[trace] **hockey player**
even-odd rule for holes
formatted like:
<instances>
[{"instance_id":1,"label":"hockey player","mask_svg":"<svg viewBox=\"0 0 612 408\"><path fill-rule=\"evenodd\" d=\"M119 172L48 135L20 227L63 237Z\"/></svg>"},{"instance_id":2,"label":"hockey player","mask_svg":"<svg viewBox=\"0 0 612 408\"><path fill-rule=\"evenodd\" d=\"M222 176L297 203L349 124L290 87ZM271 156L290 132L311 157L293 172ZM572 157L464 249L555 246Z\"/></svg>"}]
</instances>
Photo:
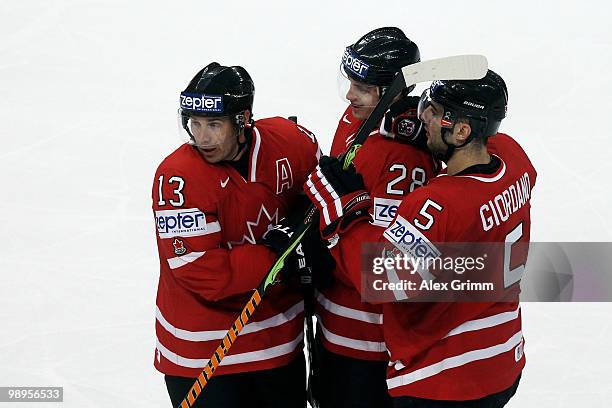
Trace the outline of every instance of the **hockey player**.
<instances>
[{"instance_id":1,"label":"hockey player","mask_svg":"<svg viewBox=\"0 0 612 408\"><path fill-rule=\"evenodd\" d=\"M338 244L331 250L338 264L343 266L355 286L361 288L360 258L357 250L362 242L376 240L409 257L420 258L425 247L435 252L437 243L449 242L478 243L501 243L504 252L493 269L507 301L383 303L384 338L391 360L387 374L387 385L395 407L503 407L515 393L525 361L517 290L527 253L510 254L513 250L528 243L530 234L530 191L535 183L536 171L522 148L510 136L496 132L506 114L507 88L501 77L489 70L484 79L471 81L437 81L422 95L419 105L419 116L426 130L428 148L447 163L447 171L403 199L395 218L383 234L373 239L376 232L370 224L350 217L369 203L368 195L355 172L342 172L339 163L328 163L310 176L307 194L314 187L320 193L322 184L328 184L326 190L338 193L337 203L343 205L343 216L330 215L331 225L341 232ZM313 196L312 201L322 209L322 204ZM511 189L523 191L517 195L511 193ZM332 205L329 193L323 197ZM322 232L330 227L322 223Z\"/></svg>"},{"instance_id":2,"label":"hockey player","mask_svg":"<svg viewBox=\"0 0 612 408\"><path fill-rule=\"evenodd\" d=\"M280 117L253 121L254 84L246 70L238 66L229 67L211 63L196 74L180 97L179 124L188 141L163 160L156 172L152 189L153 209L156 221L160 271L156 305L156 334L155 367L163 373L173 406L178 406L250 296L276 258L276 253L268 247L256 243L270 226L286 215L295 202L307 175L318 162L319 148L314 135L304 128ZM305 407L305 367L303 353L303 301L300 293L280 284L272 287L198 399L197 406L214 407Z\"/></svg>"},{"instance_id":3,"label":"hockey player","mask_svg":"<svg viewBox=\"0 0 612 408\"><path fill-rule=\"evenodd\" d=\"M317 352L319 367L315 382L316 391L322 407L386 407L389 402L385 381L388 356L382 329L382 306L362 302L360 294L340 267L336 272L334 283L316 292L317 336ZM411 89L404 89L387 114L380 131L373 132L357 153L354 164L374 202L371 212L374 228L382 231L392 219L402 198L435 176L436 166L428 151L417 147L419 124L416 114L418 98L408 96ZM340 69L347 81L346 98L350 104L340 118L331 149L331 156L339 156L346 152L362 122L369 116L398 71L405 66L420 61L419 49L399 28L386 27L373 30L345 49Z\"/></svg>"}]
</instances>

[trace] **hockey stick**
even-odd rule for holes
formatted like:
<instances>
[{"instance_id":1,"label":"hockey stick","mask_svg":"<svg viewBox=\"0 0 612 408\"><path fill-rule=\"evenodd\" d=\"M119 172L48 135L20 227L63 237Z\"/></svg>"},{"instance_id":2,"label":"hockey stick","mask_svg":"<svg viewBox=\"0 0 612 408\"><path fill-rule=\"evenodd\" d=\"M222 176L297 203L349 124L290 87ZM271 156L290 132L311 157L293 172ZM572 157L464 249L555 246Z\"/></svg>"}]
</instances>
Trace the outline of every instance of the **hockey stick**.
<instances>
[{"instance_id":1,"label":"hockey stick","mask_svg":"<svg viewBox=\"0 0 612 408\"><path fill-rule=\"evenodd\" d=\"M313 384L314 378L314 374L318 369L318 358L315 354L316 350L314 346L314 329L313 325L314 303L314 292L312 284L312 271L308 268L311 273L299 275L304 299L305 344L306 344L308 368L307 391L307 400L310 404L312 408L319 408L319 404L315 397L315 393L314 389L316 388ZM297 124L297 116L288 116L287 119Z\"/></svg>"},{"instance_id":2,"label":"hockey stick","mask_svg":"<svg viewBox=\"0 0 612 408\"><path fill-rule=\"evenodd\" d=\"M438 79L479 79L485 76L487 71L487 61L484 56L476 55L461 55L420 62L403 68L402 75L398 74L384 94L368 118L361 125L352 144L344 157L344 167L347 168L353 160L357 151L365 141L371 132L378 124L394 98L406 87L422 82L427 82ZM243 328L253 314L260 303L269 286L276 282L277 275L283 267L285 259L298 245L311 224L316 212L315 206L311 206L302 222L296 228L287 247L272 266L249 300L196 380L179 407L184 408L191 408L216 370Z\"/></svg>"}]
</instances>

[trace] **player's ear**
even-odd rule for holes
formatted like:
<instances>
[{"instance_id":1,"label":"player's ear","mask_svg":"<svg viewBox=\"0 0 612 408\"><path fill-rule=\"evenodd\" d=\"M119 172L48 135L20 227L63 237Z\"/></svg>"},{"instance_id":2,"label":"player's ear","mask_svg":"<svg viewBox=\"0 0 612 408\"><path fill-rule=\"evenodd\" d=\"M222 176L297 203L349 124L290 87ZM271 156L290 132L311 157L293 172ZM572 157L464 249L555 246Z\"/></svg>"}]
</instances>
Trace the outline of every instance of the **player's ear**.
<instances>
[{"instance_id":1,"label":"player's ear","mask_svg":"<svg viewBox=\"0 0 612 408\"><path fill-rule=\"evenodd\" d=\"M467 140L471 133L471 129L470 124L462 121L456 124L454 129L455 137L456 141L458 145L462 145Z\"/></svg>"}]
</instances>

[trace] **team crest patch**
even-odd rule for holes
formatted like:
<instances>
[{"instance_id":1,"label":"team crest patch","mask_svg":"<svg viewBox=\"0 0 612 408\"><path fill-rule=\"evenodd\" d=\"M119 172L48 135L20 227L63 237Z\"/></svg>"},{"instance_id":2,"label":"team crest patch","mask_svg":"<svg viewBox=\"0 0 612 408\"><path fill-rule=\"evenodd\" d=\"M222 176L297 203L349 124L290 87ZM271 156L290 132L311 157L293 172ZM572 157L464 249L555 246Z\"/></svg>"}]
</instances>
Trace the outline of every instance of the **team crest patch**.
<instances>
[{"instance_id":1,"label":"team crest patch","mask_svg":"<svg viewBox=\"0 0 612 408\"><path fill-rule=\"evenodd\" d=\"M186 249L183 241L177 238L174 239L173 245L175 254L180 256L185 254L187 250Z\"/></svg>"},{"instance_id":2,"label":"team crest patch","mask_svg":"<svg viewBox=\"0 0 612 408\"><path fill-rule=\"evenodd\" d=\"M397 135L410 140L414 137L415 133L416 126L415 122L407 118L403 118L405 119L400 120L397 126Z\"/></svg>"}]
</instances>

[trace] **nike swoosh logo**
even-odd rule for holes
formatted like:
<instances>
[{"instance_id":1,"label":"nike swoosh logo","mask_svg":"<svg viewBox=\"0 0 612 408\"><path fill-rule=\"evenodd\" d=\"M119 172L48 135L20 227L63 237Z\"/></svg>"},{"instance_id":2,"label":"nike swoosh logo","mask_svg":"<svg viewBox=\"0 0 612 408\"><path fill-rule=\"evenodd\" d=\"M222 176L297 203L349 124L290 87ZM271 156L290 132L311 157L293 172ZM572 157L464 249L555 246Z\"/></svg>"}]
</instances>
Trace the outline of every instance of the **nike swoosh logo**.
<instances>
[{"instance_id":1,"label":"nike swoosh logo","mask_svg":"<svg viewBox=\"0 0 612 408\"><path fill-rule=\"evenodd\" d=\"M351 123L347 118L347 114L345 114L342 119L342 121L346 123L351 124Z\"/></svg>"},{"instance_id":2,"label":"nike swoosh logo","mask_svg":"<svg viewBox=\"0 0 612 408\"><path fill-rule=\"evenodd\" d=\"M220 181L220 184L222 188L225 188L227 184L229 181L229 175L225 181Z\"/></svg>"}]
</instances>

